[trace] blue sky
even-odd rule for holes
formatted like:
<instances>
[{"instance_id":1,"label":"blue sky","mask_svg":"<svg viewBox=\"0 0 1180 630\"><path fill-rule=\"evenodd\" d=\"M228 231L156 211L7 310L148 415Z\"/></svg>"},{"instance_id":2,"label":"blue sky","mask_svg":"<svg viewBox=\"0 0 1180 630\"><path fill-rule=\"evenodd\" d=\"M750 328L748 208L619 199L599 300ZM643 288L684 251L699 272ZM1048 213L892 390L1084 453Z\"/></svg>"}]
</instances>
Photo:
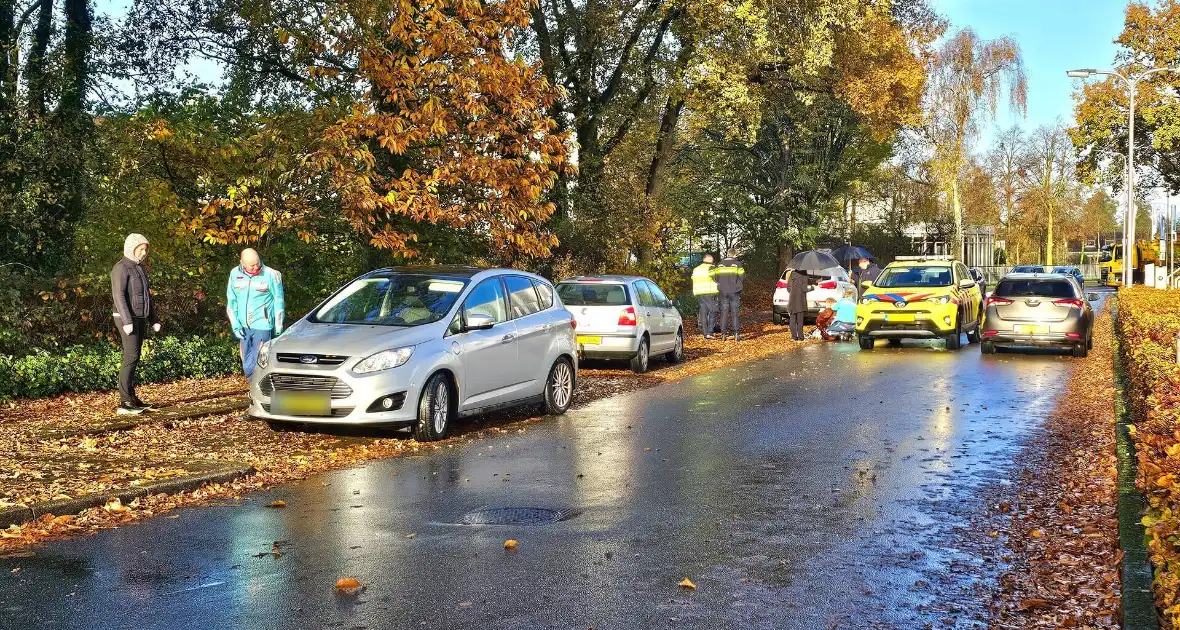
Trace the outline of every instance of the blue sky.
<instances>
[{"instance_id":1,"label":"blue sky","mask_svg":"<svg viewBox=\"0 0 1180 630\"><path fill-rule=\"evenodd\" d=\"M988 40L1008 34L1020 44L1029 81L1028 112L1024 119L1005 110L1000 112L997 122L984 131L979 144L980 149L986 147L996 130L1018 124L1028 130L1060 120L1067 125L1072 124L1073 104L1072 95L1076 81L1065 76L1067 69L1088 67L1107 68L1112 66L1118 48L1113 42L1122 29L1126 0L931 0L935 9L950 21L952 29L969 27Z\"/></svg>"}]
</instances>

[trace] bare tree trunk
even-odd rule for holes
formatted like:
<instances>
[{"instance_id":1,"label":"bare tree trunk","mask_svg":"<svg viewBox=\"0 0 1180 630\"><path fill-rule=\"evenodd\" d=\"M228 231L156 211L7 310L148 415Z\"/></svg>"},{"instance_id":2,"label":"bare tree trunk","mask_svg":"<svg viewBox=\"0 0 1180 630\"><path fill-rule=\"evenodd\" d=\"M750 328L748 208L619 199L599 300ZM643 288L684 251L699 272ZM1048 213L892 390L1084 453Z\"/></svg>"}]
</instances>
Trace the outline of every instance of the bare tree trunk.
<instances>
[{"instance_id":1,"label":"bare tree trunk","mask_svg":"<svg viewBox=\"0 0 1180 630\"><path fill-rule=\"evenodd\" d=\"M44 116L46 109L46 83L45 58L49 42L53 34L53 0L40 0L40 4L37 23L33 33L33 41L26 67L26 74L28 85L29 116L38 118Z\"/></svg>"},{"instance_id":2,"label":"bare tree trunk","mask_svg":"<svg viewBox=\"0 0 1180 630\"><path fill-rule=\"evenodd\" d=\"M15 108L16 84L15 68L11 65L12 56L16 49L15 16L15 0L0 0L0 118L8 119Z\"/></svg>"},{"instance_id":3,"label":"bare tree trunk","mask_svg":"<svg viewBox=\"0 0 1180 630\"><path fill-rule=\"evenodd\" d=\"M954 223L953 246L952 256L956 259L960 259L962 257L964 242L964 222L963 211L959 191L958 180L957 176L951 180L951 192Z\"/></svg>"}]
</instances>

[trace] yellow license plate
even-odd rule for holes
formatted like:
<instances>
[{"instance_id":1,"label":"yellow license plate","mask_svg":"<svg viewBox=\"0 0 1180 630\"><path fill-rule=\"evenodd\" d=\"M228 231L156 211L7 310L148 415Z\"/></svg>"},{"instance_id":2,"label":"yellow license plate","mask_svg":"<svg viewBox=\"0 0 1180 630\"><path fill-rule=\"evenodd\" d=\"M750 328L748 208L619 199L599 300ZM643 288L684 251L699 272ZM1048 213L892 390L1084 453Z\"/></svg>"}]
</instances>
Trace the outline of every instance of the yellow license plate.
<instances>
[{"instance_id":1,"label":"yellow license plate","mask_svg":"<svg viewBox=\"0 0 1180 630\"><path fill-rule=\"evenodd\" d=\"M326 417L331 415L330 395L326 392L275 391L272 396L271 403L271 412L277 415Z\"/></svg>"},{"instance_id":2,"label":"yellow license plate","mask_svg":"<svg viewBox=\"0 0 1180 630\"><path fill-rule=\"evenodd\" d=\"M577 338L577 343L582 344L596 345L601 344L602 339L601 336L582 336L580 334Z\"/></svg>"},{"instance_id":3,"label":"yellow license plate","mask_svg":"<svg viewBox=\"0 0 1180 630\"><path fill-rule=\"evenodd\" d=\"M1014 331L1018 334L1044 334L1048 333L1048 326L1042 325L1014 325Z\"/></svg>"},{"instance_id":4,"label":"yellow license plate","mask_svg":"<svg viewBox=\"0 0 1180 630\"><path fill-rule=\"evenodd\" d=\"M911 323L915 321L915 316L911 314L885 314L885 321L903 323Z\"/></svg>"}]
</instances>

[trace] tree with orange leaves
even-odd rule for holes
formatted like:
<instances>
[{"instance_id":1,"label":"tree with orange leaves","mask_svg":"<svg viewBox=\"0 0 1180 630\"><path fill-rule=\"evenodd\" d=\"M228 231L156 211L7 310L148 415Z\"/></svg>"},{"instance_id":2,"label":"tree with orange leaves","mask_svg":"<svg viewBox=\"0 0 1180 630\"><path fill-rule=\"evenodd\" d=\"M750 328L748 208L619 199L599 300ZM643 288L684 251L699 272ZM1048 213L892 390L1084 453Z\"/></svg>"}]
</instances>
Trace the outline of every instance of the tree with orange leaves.
<instances>
[{"instance_id":1,"label":"tree with orange leaves","mask_svg":"<svg viewBox=\"0 0 1180 630\"><path fill-rule=\"evenodd\" d=\"M338 211L375 246L406 258L417 256L419 236L425 226L444 226L484 243L504 261L521 256L546 256L556 240L544 225L554 209L544 196L559 175L573 168L567 159L567 139L547 113L560 94L542 75L539 66L508 55L515 36L530 23L529 0L430 0L351 0L323 4L318 27L291 34L291 45L342 61L334 67L309 66L307 76L336 78L344 66L365 90L358 100L343 109L324 102L317 111L324 123L289 181L303 191L277 207L246 194L223 197L208 204L193 225L214 242L250 242L273 227L294 226L307 241L314 235L307 227L317 213Z\"/></svg>"}]
</instances>

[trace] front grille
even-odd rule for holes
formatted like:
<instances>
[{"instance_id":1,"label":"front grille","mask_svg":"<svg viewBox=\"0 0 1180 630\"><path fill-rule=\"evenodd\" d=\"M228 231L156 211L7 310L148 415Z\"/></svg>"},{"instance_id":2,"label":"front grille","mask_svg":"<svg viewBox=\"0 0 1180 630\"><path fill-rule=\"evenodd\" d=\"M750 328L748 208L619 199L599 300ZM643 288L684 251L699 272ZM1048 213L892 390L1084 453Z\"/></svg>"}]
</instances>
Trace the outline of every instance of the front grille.
<instances>
[{"instance_id":1,"label":"front grille","mask_svg":"<svg viewBox=\"0 0 1180 630\"><path fill-rule=\"evenodd\" d=\"M340 408L332 408L330 416L306 416L309 417L327 417L340 418L345 417L352 413L355 407L344 407ZM262 406L265 412L270 413L271 405L263 402Z\"/></svg>"},{"instance_id":2,"label":"front grille","mask_svg":"<svg viewBox=\"0 0 1180 630\"><path fill-rule=\"evenodd\" d=\"M286 363L321 365L334 366L339 365L346 361L349 357L336 355L314 354L286 353L277 353L276 358L277 362ZM308 360L304 358L314 358L314 361Z\"/></svg>"},{"instance_id":3,"label":"front grille","mask_svg":"<svg viewBox=\"0 0 1180 630\"><path fill-rule=\"evenodd\" d=\"M275 373L267 376L260 384L261 393L269 398L275 390L290 391L315 391L330 392L331 399L345 399L352 395L352 390L347 384L332 376Z\"/></svg>"}]
</instances>

